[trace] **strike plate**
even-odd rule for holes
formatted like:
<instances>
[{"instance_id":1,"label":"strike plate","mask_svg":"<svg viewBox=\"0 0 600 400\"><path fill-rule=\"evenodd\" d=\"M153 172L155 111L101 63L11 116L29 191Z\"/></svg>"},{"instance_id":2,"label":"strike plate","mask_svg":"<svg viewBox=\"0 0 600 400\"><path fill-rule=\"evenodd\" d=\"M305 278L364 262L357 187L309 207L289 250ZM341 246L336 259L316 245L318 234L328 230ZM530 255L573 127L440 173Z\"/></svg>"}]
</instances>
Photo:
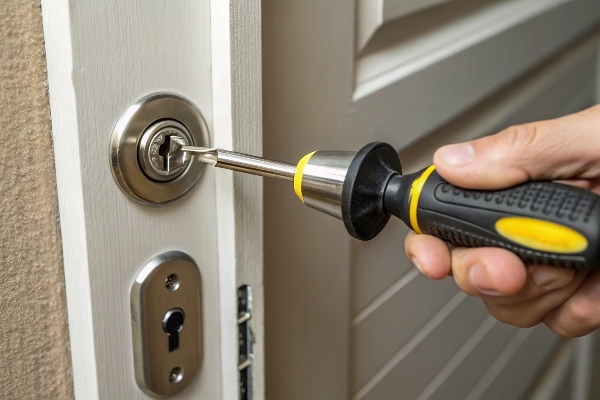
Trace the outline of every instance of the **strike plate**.
<instances>
[{"instance_id":1,"label":"strike plate","mask_svg":"<svg viewBox=\"0 0 600 400\"><path fill-rule=\"evenodd\" d=\"M182 390L192 381L200 366L201 360L201 279L199 270L192 258L182 252L172 251L160 255L149 261L136 278L131 291L131 305L135 377L140 388L150 396L166 396L176 394Z\"/></svg>"}]
</instances>

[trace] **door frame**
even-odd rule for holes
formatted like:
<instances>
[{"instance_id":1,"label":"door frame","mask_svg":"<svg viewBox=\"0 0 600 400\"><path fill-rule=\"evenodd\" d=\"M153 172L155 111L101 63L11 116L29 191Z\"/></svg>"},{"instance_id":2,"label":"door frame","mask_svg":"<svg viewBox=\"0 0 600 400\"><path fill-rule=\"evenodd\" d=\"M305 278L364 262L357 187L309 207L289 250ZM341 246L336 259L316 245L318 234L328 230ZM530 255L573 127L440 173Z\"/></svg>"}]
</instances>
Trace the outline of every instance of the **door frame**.
<instances>
[{"instance_id":1,"label":"door frame","mask_svg":"<svg viewBox=\"0 0 600 400\"><path fill-rule=\"evenodd\" d=\"M192 99L206 115L214 146L257 154L262 152L262 132L260 10L260 0L198 2L187 0L174 6L160 1L137 0L117 5L63 0L41 0L42 6L64 263L75 398L83 399L116 398L147 398L134 383L128 289L145 261L166 250L181 249L190 253L210 280L203 279L204 317L205 349L216 349L216 355L205 355L198 378L181 394L181 398L194 398L201 394L226 399L238 399L237 287L242 284L252 285L254 302L253 321L256 349L253 370L255 399L264 397L262 309L262 182L222 171L207 171L195 188L172 206L152 209L130 204L115 186L109 170L108 143L112 127L127 106L148 93L169 90ZM167 237L158 247L154 239L118 235L119 230L133 232L148 224L164 232L177 231L183 242ZM211 202L204 214L212 213L214 217L206 228L199 227L193 208ZM156 30L166 28L158 39L171 39L176 51L166 47L167 40L150 40L153 33L146 25L154 21ZM210 268L200 265L203 248L208 255ZM205 382L212 368L219 385ZM191 216L190 223L185 222L183 208ZM170 60L160 59L163 53L170 54ZM115 324L114 333L104 325ZM172 216L165 219L162 210Z\"/></svg>"}]
</instances>

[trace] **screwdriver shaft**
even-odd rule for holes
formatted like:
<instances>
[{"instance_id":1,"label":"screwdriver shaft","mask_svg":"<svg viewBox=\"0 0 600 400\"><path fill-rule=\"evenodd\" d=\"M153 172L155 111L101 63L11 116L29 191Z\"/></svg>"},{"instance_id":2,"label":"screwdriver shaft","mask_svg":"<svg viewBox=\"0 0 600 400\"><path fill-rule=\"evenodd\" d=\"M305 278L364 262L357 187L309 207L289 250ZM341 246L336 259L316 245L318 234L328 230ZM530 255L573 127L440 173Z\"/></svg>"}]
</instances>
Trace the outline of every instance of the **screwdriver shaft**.
<instances>
[{"instance_id":1,"label":"screwdriver shaft","mask_svg":"<svg viewBox=\"0 0 600 400\"><path fill-rule=\"evenodd\" d=\"M293 181L296 169L295 165L268 160L258 157L236 152L213 148L207 148L191 146L183 146L180 151L197 155L198 160L216 167L228 169L261 176L285 180L289 181Z\"/></svg>"}]
</instances>

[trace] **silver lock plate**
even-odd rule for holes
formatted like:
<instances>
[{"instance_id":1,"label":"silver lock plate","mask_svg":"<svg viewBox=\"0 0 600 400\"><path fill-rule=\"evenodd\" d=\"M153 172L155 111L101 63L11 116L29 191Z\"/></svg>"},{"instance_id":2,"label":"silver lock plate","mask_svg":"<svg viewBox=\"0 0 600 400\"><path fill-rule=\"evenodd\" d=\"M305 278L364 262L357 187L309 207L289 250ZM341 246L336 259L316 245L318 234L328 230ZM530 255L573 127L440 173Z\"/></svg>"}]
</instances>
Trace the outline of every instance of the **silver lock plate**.
<instances>
[{"instance_id":1,"label":"silver lock plate","mask_svg":"<svg viewBox=\"0 0 600 400\"><path fill-rule=\"evenodd\" d=\"M188 255L175 251L159 255L146 264L137 277L131 291L131 305L135 377L140 388L146 393L153 396L166 396L176 394L185 388L192 381L200 366L201 360L201 278L197 265Z\"/></svg>"},{"instance_id":2,"label":"silver lock plate","mask_svg":"<svg viewBox=\"0 0 600 400\"><path fill-rule=\"evenodd\" d=\"M119 188L133 200L148 205L156 205L172 201L184 195L193 187L201 175L205 166L200 162L192 162L190 158L182 153L173 156L172 148L188 143L194 146L209 147L208 127L201 113L191 101L172 93L155 93L141 99L126 110L115 125L110 142L110 164L113 177Z\"/></svg>"}]
</instances>

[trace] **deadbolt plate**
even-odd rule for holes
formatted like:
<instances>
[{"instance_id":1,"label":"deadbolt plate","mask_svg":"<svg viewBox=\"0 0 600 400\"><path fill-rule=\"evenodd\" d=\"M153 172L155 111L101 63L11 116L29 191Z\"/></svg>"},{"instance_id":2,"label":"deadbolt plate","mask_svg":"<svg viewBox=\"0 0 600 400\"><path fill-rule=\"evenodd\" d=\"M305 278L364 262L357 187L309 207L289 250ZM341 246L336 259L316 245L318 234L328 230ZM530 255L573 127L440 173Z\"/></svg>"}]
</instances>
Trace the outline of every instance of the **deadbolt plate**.
<instances>
[{"instance_id":1,"label":"deadbolt plate","mask_svg":"<svg viewBox=\"0 0 600 400\"><path fill-rule=\"evenodd\" d=\"M140 388L146 393L153 396L163 396L172 395L181 391L192 381L198 370L201 362L201 279L197 264L187 255L176 250L159 255L148 262L135 279L131 292L131 305L135 377ZM178 347L174 349L165 328L166 321L174 312L184 314L183 324L177 333Z\"/></svg>"},{"instance_id":2,"label":"deadbolt plate","mask_svg":"<svg viewBox=\"0 0 600 400\"><path fill-rule=\"evenodd\" d=\"M120 118L114 128L110 142L110 162L112 174L119 188L132 199L145 205L156 205L172 201L182 196L190 190L198 180L204 169L204 164L199 162L189 162L185 170L174 179L166 181L154 180L145 173L140 165L138 157L140 141L147 129L154 124L161 121L173 121L177 124L181 124L191 137L192 146L209 147L209 137L207 125L200 111L192 102L178 95L170 93L155 93L141 99L127 109Z\"/></svg>"}]
</instances>

